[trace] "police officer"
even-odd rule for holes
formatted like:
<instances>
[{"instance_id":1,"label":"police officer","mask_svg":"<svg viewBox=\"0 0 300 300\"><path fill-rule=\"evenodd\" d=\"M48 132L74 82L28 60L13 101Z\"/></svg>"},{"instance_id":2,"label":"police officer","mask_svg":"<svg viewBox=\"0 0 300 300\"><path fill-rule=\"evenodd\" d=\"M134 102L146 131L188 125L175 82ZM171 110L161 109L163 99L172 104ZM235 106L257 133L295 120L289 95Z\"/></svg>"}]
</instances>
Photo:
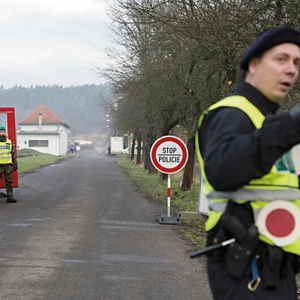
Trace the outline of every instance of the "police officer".
<instances>
[{"instance_id":1,"label":"police officer","mask_svg":"<svg viewBox=\"0 0 300 300\"><path fill-rule=\"evenodd\" d=\"M299 73L300 59L300 31L286 27L277 27L264 32L248 49L241 59L240 66L245 72L245 79L237 83L234 93L209 107L199 119L199 127L196 137L197 151L204 180L204 189L209 205L209 217L206 223L208 245L216 244L233 238L237 241L219 250L210 252L207 259L207 267L210 286L214 299L230 300L265 299L280 300L285 299L292 300L297 299L295 279L300 252L300 235L288 245L279 246L262 234L257 231L257 217L264 207L274 200L283 200L293 204L296 211L300 209L300 195L299 182L289 150L295 145L300 143L300 107L298 103L290 112L275 114L279 107L279 102L289 93L296 81Z\"/></svg>"},{"instance_id":2,"label":"police officer","mask_svg":"<svg viewBox=\"0 0 300 300\"><path fill-rule=\"evenodd\" d=\"M7 138L6 134L6 130L5 127L1 126L0 129L0 177L3 173L4 175L5 180L6 184L7 200L8 203L16 203L17 201L13 196L13 189L12 185L13 177L13 171L17 170L18 166L17 167L17 162L14 151L13 145L11 140Z\"/></svg>"}]
</instances>

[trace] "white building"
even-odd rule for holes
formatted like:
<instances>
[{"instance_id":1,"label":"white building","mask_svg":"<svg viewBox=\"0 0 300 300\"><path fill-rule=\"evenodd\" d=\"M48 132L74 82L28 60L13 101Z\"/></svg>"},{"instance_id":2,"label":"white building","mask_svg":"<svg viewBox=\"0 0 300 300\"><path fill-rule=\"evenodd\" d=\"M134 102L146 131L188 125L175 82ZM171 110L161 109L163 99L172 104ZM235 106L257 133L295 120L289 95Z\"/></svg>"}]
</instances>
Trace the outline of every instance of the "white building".
<instances>
[{"instance_id":1,"label":"white building","mask_svg":"<svg viewBox=\"0 0 300 300\"><path fill-rule=\"evenodd\" d=\"M30 148L36 150L40 152L59 156L60 155L65 155L68 149L69 131L69 126L60 118L48 107L44 103L37 108L37 109L17 123L21 126L17 133L18 137L18 143L19 149Z\"/></svg>"}]
</instances>

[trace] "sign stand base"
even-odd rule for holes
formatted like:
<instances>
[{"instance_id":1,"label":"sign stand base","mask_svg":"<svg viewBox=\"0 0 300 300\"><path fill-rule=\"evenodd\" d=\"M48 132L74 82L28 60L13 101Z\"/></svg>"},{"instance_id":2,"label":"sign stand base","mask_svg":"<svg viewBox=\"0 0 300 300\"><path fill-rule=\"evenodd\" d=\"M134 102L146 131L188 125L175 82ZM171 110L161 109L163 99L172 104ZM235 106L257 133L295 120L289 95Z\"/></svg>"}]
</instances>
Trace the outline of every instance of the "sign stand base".
<instances>
[{"instance_id":1,"label":"sign stand base","mask_svg":"<svg viewBox=\"0 0 300 300\"><path fill-rule=\"evenodd\" d=\"M181 219L180 216L181 215L160 215L156 217L156 221L161 224L172 225L180 224Z\"/></svg>"}]
</instances>

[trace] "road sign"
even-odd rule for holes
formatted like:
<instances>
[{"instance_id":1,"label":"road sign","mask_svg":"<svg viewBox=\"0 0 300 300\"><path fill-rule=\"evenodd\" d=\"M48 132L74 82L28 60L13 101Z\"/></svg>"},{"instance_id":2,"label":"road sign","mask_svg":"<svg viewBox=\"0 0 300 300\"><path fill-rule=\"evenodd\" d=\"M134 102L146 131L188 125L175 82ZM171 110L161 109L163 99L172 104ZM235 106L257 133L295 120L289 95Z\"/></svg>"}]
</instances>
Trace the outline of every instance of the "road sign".
<instances>
[{"instance_id":1,"label":"road sign","mask_svg":"<svg viewBox=\"0 0 300 300\"><path fill-rule=\"evenodd\" d=\"M150 155L151 161L155 168L159 171L163 173L168 174L167 205L167 215L160 215L157 220L160 224L177 224L181 221L179 216L171 216L170 213L171 187L171 181L170 174L173 174L183 169L188 159L188 152L186 146L182 140L174 136L163 136L155 141L150 151Z\"/></svg>"},{"instance_id":2,"label":"road sign","mask_svg":"<svg viewBox=\"0 0 300 300\"><path fill-rule=\"evenodd\" d=\"M257 223L259 232L269 238L275 245L280 246L286 246L296 241L300 236L300 213L298 207L287 201L277 200L273 201L262 208L258 215Z\"/></svg>"},{"instance_id":3,"label":"road sign","mask_svg":"<svg viewBox=\"0 0 300 300\"><path fill-rule=\"evenodd\" d=\"M185 144L182 140L177 137L168 135L169 136L164 136L156 140L151 148L150 153L151 162L157 170L163 173L168 174L173 174L183 169L188 159L188 152L187 148Z\"/></svg>"}]
</instances>

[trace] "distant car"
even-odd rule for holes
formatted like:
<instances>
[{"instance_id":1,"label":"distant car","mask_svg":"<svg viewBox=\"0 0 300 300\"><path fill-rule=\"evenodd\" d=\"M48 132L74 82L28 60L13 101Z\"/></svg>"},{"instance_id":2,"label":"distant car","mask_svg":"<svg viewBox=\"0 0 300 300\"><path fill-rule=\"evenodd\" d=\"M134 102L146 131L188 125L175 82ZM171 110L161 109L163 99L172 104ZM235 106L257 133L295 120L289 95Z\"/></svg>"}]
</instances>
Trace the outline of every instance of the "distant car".
<instances>
[{"instance_id":1,"label":"distant car","mask_svg":"<svg viewBox=\"0 0 300 300\"><path fill-rule=\"evenodd\" d=\"M76 142L75 140L74 144L74 148L75 152L80 152L81 148L79 142Z\"/></svg>"},{"instance_id":2,"label":"distant car","mask_svg":"<svg viewBox=\"0 0 300 300\"><path fill-rule=\"evenodd\" d=\"M129 154L129 147L126 148L121 150L121 152L125 154Z\"/></svg>"},{"instance_id":3,"label":"distant car","mask_svg":"<svg viewBox=\"0 0 300 300\"><path fill-rule=\"evenodd\" d=\"M131 148L128 147L124 149L123 148L122 153L126 154L130 154L131 152ZM134 154L137 155L137 145L135 145L135 147ZM141 152L142 154L142 150L141 148Z\"/></svg>"}]
</instances>

